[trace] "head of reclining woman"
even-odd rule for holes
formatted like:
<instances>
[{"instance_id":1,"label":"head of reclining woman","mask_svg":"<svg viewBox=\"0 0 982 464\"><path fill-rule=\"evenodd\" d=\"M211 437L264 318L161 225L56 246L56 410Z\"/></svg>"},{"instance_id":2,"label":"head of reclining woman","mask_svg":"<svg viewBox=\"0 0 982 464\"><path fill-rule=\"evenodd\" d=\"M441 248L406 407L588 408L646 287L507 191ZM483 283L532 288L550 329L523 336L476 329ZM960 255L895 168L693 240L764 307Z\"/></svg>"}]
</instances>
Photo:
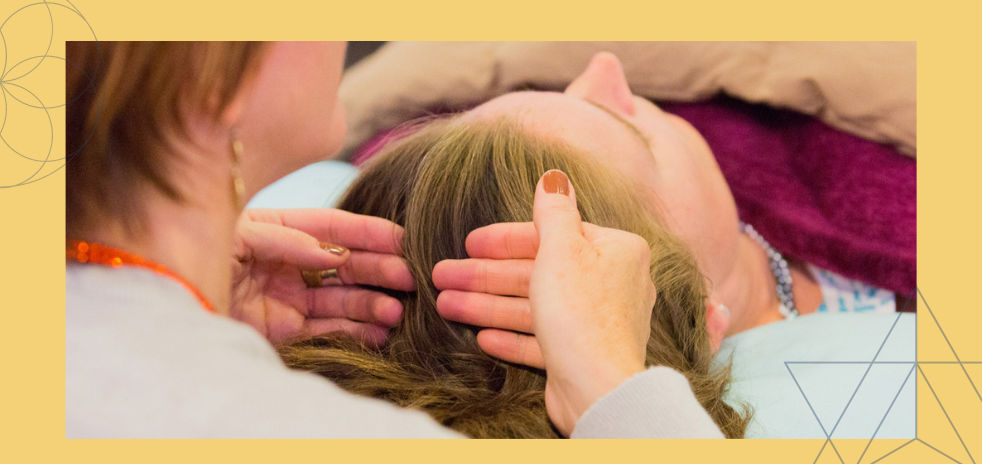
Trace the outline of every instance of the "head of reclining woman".
<instances>
[{"instance_id":1,"label":"head of reclining woman","mask_svg":"<svg viewBox=\"0 0 982 464\"><path fill-rule=\"evenodd\" d=\"M546 414L544 399L545 372L496 360L482 352L476 340L476 328L444 319L436 312L437 291L430 278L435 264L444 259L466 259L465 240L470 231L493 223L531 221L534 192L539 177L550 168L564 170L576 187L579 212L585 222L632 232L645 238L651 246L651 277L658 292L647 350L647 364L670 366L687 376L697 397L727 437L742 437L749 417L721 401L730 375L726 369L714 368L707 323L705 281L691 252L639 201L630 183L621 175L567 144L537 137L505 119L493 121L469 121L457 118L429 122L420 130L384 149L354 182L339 207L343 210L386 218L405 227L402 248L417 285L417 292L396 294L404 306L403 319L381 350L371 350L344 336L330 335L283 348L280 352L289 366L322 374L351 392L381 398L405 407L423 410L440 422L464 434L483 438L558 437Z\"/></svg>"}]
</instances>

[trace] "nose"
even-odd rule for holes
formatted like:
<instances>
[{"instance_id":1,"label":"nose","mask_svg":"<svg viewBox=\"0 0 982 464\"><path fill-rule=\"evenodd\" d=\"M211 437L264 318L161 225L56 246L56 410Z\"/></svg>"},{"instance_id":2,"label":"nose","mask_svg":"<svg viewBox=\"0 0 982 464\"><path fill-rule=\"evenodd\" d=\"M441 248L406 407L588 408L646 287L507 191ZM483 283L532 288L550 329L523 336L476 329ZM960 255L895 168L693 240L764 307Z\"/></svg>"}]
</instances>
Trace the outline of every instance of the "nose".
<instances>
[{"instance_id":1,"label":"nose","mask_svg":"<svg viewBox=\"0 0 982 464\"><path fill-rule=\"evenodd\" d=\"M609 52L600 52L593 56L585 71L579 76L566 88L565 93L602 105L607 108L632 117L635 111L633 97L623 70L622 64L616 56Z\"/></svg>"}]
</instances>

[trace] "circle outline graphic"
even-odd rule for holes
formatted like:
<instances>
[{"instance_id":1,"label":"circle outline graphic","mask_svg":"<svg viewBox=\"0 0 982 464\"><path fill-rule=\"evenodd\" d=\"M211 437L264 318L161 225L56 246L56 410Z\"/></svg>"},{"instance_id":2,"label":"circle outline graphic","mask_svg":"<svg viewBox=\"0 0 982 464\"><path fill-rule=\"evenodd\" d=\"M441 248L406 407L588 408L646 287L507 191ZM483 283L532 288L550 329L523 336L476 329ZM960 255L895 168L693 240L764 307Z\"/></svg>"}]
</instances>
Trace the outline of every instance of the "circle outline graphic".
<instances>
[{"instance_id":1,"label":"circle outline graphic","mask_svg":"<svg viewBox=\"0 0 982 464\"><path fill-rule=\"evenodd\" d=\"M0 25L0 38L4 51L3 69L0 73L0 92L3 96L4 109L3 114L3 122L0 126L0 139L11 151L25 159L40 163L38 169L23 181L8 185L0 185L0 188L11 188L34 183L59 171L79 153L93 136L95 127L100 122L105 96L104 90L95 97L98 102L95 122L85 141L72 153L56 159L50 159L54 141L54 132L53 123L49 110L69 105L91 89L96 92L95 83L96 75L90 76L79 66L66 58L50 54L55 29L51 6L60 6L77 15L87 26L96 44L98 57L97 74L100 69L105 73L105 63L99 41L92 27L78 8L69 0L65 0L71 7L60 3L47 1L31 3L16 10ZM48 106L26 87L12 82L29 75L40 67L47 58L60 59L73 66L85 76L89 83L79 94L70 99L66 98L65 103L53 106ZM44 54L23 59L7 69L8 60L7 39L3 32L3 27L18 13L30 7L42 5L47 9L50 23L50 31L49 42ZM2 135L8 119L8 105L12 103L7 97L7 93L14 100L23 105L44 111L49 123L50 140L46 156L42 160L26 155L16 150ZM24 63L38 58L38 63L28 71L14 78L7 79L7 75ZM8 85L29 93L40 106L35 106L20 99L7 89ZM47 164L64 161L60 166L45 175L36 177Z\"/></svg>"}]
</instances>

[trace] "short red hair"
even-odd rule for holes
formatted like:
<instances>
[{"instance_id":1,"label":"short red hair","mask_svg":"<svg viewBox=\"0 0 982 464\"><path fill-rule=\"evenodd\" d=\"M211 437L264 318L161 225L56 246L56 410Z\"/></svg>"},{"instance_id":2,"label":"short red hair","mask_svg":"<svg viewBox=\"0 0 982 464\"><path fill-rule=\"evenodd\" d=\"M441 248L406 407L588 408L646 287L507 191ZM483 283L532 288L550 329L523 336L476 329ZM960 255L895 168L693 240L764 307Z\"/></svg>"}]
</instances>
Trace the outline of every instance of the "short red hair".
<instances>
[{"instance_id":1,"label":"short red hair","mask_svg":"<svg viewBox=\"0 0 982 464\"><path fill-rule=\"evenodd\" d=\"M66 223L68 235L75 236L106 216L116 217L127 227L141 226L142 214L138 191L147 185L177 201L184 200L168 175L170 161L164 134L186 135L186 111L190 110L216 119L232 100L245 79L258 68L265 43L257 42L66 42L66 49L66 156Z\"/></svg>"}]
</instances>

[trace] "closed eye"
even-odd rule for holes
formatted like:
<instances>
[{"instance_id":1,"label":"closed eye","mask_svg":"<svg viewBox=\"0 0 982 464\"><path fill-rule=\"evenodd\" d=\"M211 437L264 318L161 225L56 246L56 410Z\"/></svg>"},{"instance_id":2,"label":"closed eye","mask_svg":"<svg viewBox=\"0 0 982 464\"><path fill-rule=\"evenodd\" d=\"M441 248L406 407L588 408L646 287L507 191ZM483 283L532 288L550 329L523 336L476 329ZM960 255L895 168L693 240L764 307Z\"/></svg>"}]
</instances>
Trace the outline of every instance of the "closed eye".
<instances>
[{"instance_id":1,"label":"closed eye","mask_svg":"<svg viewBox=\"0 0 982 464\"><path fill-rule=\"evenodd\" d=\"M650 151L652 151L652 144L648 137L638 128L632 123L615 112L600 104L589 100L585 100L590 104L600 109L617 120L630 130L645 146Z\"/></svg>"}]
</instances>

